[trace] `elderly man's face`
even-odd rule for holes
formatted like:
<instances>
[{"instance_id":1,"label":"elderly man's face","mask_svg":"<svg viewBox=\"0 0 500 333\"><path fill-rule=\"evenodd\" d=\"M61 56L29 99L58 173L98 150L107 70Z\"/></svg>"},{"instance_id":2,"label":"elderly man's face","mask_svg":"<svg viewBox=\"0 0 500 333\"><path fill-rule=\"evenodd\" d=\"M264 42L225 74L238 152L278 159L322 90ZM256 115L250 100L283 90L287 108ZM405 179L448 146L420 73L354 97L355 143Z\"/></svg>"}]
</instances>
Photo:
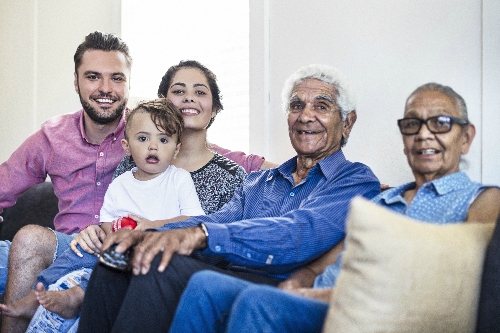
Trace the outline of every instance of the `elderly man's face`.
<instances>
[{"instance_id":1,"label":"elderly man's face","mask_svg":"<svg viewBox=\"0 0 500 333\"><path fill-rule=\"evenodd\" d=\"M348 137L355 120L355 112L350 113L346 121L342 121L340 115L339 108L336 103L336 91L332 85L316 79L307 79L294 86L290 100L288 119L289 136L293 147L299 156L312 158L318 161L332 154L340 149L342 137Z\"/></svg>"}]
</instances>

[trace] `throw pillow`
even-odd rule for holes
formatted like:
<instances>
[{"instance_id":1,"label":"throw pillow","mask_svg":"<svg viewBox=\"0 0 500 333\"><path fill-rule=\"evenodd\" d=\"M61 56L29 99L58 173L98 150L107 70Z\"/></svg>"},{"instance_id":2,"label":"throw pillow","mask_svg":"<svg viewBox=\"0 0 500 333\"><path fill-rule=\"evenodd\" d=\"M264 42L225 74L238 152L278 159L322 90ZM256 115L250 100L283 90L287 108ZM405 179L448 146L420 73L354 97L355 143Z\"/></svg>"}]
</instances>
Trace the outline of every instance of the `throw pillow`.
<instances>
[{"instance_id":1,"label":"throw pillow","mask_svg":"<svg viewBox=\"0 0 500 333\"><path fill-rule=\"evenodd\" d=\"M342 269L332 295L331 303L325 326L325 332L473 332L475 327L479 288L485 250L494 228L494 224L465 223L440 225L416 221L390 211L364 199L356 198L352 202L348 220L346 247Z\"/></svg>"}]
</instances>

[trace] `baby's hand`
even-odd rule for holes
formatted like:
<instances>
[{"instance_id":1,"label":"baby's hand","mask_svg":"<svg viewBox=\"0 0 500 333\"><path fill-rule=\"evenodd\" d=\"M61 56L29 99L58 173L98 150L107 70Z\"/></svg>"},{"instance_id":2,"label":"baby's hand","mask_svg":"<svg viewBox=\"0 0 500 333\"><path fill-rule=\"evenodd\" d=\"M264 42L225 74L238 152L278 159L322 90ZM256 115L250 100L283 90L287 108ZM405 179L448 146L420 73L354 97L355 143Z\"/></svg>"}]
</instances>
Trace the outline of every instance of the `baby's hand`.
<instances>
[{"instance_id":1,"label":"baby's hand","mask_svg":"<svg viewBox=\"0 0 500 333\"><path fill-rule=\"evenodd\" d=\"M144 218L139 217L131 214L130 213L128 217L137 222L136 230L143 230L143 231L150 228L154 228L153 222Z\"/></svg>"},{"instance_id":2,"label":"baby's hand","mask_svg":"<svg viewBox=\"0 0 500 333\"><path fill-rule=\"evenodd\" d=\"M130 229L132 230L136 228L137 224L137 222L133 219L129 217L121 217L112 222L112 232L116 232L119 229L125 228L126 229Z\"/></svg>"}]
</instances>

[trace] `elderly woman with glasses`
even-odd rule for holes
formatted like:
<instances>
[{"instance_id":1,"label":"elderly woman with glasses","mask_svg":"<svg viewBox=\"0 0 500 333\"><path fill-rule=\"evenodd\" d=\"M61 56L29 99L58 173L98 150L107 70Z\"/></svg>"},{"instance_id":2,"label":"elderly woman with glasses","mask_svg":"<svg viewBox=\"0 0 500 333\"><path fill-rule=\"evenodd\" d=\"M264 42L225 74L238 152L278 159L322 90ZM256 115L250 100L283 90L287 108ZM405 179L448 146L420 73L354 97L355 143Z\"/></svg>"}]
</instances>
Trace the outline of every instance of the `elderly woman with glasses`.
<instances>
[{"instance_id":1,"label":"elderly woman with glasses","mask_svg":"<svg viewBox=\"0 0 500 333\"><path fill-rule=\"evenodd\" d=\"M466 105L462 97L451 88L434 83L430 83L417 88L406 101L404 117L398 121L404 144L404 151L416 181L383 192L371 201L412 218L438 224L468 222L494 222L499 214L500 190L496 187L488 187L470 180L467 175L459 170L461 155L467 153L475 135L475 127L468 121ZM213 272L203 271L193 275L180 301L170 332L243 332L320 332L327 313L331 291L340 270L342 244L338 244L315 262L297 271L278 286L288 292L268 286L257 285Z\"/></svg>"},{"instance_id":2,"label":"elderly woman with glasses","mask_svg":"<svg viewBox=\"0 0 500 333\"><path fill-rule=\"evenodd\" d=\"M495 187L485 187L481 184L473 182L459 168L462 155L468 152L475 135L475 126L468 121L467 109L464 99L451 88L435 83L428 83L417 88L407 99L403 119L398 120L398 126L403 137L404 151L415 179L414 182L397 187L381 194L375 201L401 213L409 215L408 210L419 211L414 218L425 221L442 223L467 221L490 222L495 221L499 211L500 190Z\"/></svg>"}]
</instances>

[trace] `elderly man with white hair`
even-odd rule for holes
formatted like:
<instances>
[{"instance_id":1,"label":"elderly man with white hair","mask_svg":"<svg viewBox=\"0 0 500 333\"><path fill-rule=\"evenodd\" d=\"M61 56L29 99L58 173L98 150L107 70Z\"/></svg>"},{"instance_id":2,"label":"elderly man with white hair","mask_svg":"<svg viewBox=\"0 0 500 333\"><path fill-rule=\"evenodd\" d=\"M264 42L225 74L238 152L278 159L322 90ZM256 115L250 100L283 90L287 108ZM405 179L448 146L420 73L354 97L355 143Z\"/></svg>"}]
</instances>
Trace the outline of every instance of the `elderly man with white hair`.
<instances>
[{"instance_id":1,"label":"elderly man with white hair","mask_svg":"<svg viewBox=\"0 0 500 333\"><path fill-rule=\"evenodd\" d=\"M357 195L371 198L380 192L380 183L367 165L346 160L340 148L346 143L356 119L355 97L345 77L332 66L311 65L300 69L287 80L283 92L283 105L287 115L290 141L298 155L276 168L249 174L230 202L214 214L189 218L182 222L170 223L155 231L120 230L106 237L101 250L105 251L117 243L115 251L121 253L133 247L132 272L118 272L102 265L94 269L87 290L81 314L79 332L164 332L169 329L182 293L192 275L205 269L260 284L276 285L329 250L344 238L346 218L350 200ZM194 251L214 260L201 260L188 256ZM188 312L185 316L199 316L197 312Z\"/></svg>"}]
</instances>

